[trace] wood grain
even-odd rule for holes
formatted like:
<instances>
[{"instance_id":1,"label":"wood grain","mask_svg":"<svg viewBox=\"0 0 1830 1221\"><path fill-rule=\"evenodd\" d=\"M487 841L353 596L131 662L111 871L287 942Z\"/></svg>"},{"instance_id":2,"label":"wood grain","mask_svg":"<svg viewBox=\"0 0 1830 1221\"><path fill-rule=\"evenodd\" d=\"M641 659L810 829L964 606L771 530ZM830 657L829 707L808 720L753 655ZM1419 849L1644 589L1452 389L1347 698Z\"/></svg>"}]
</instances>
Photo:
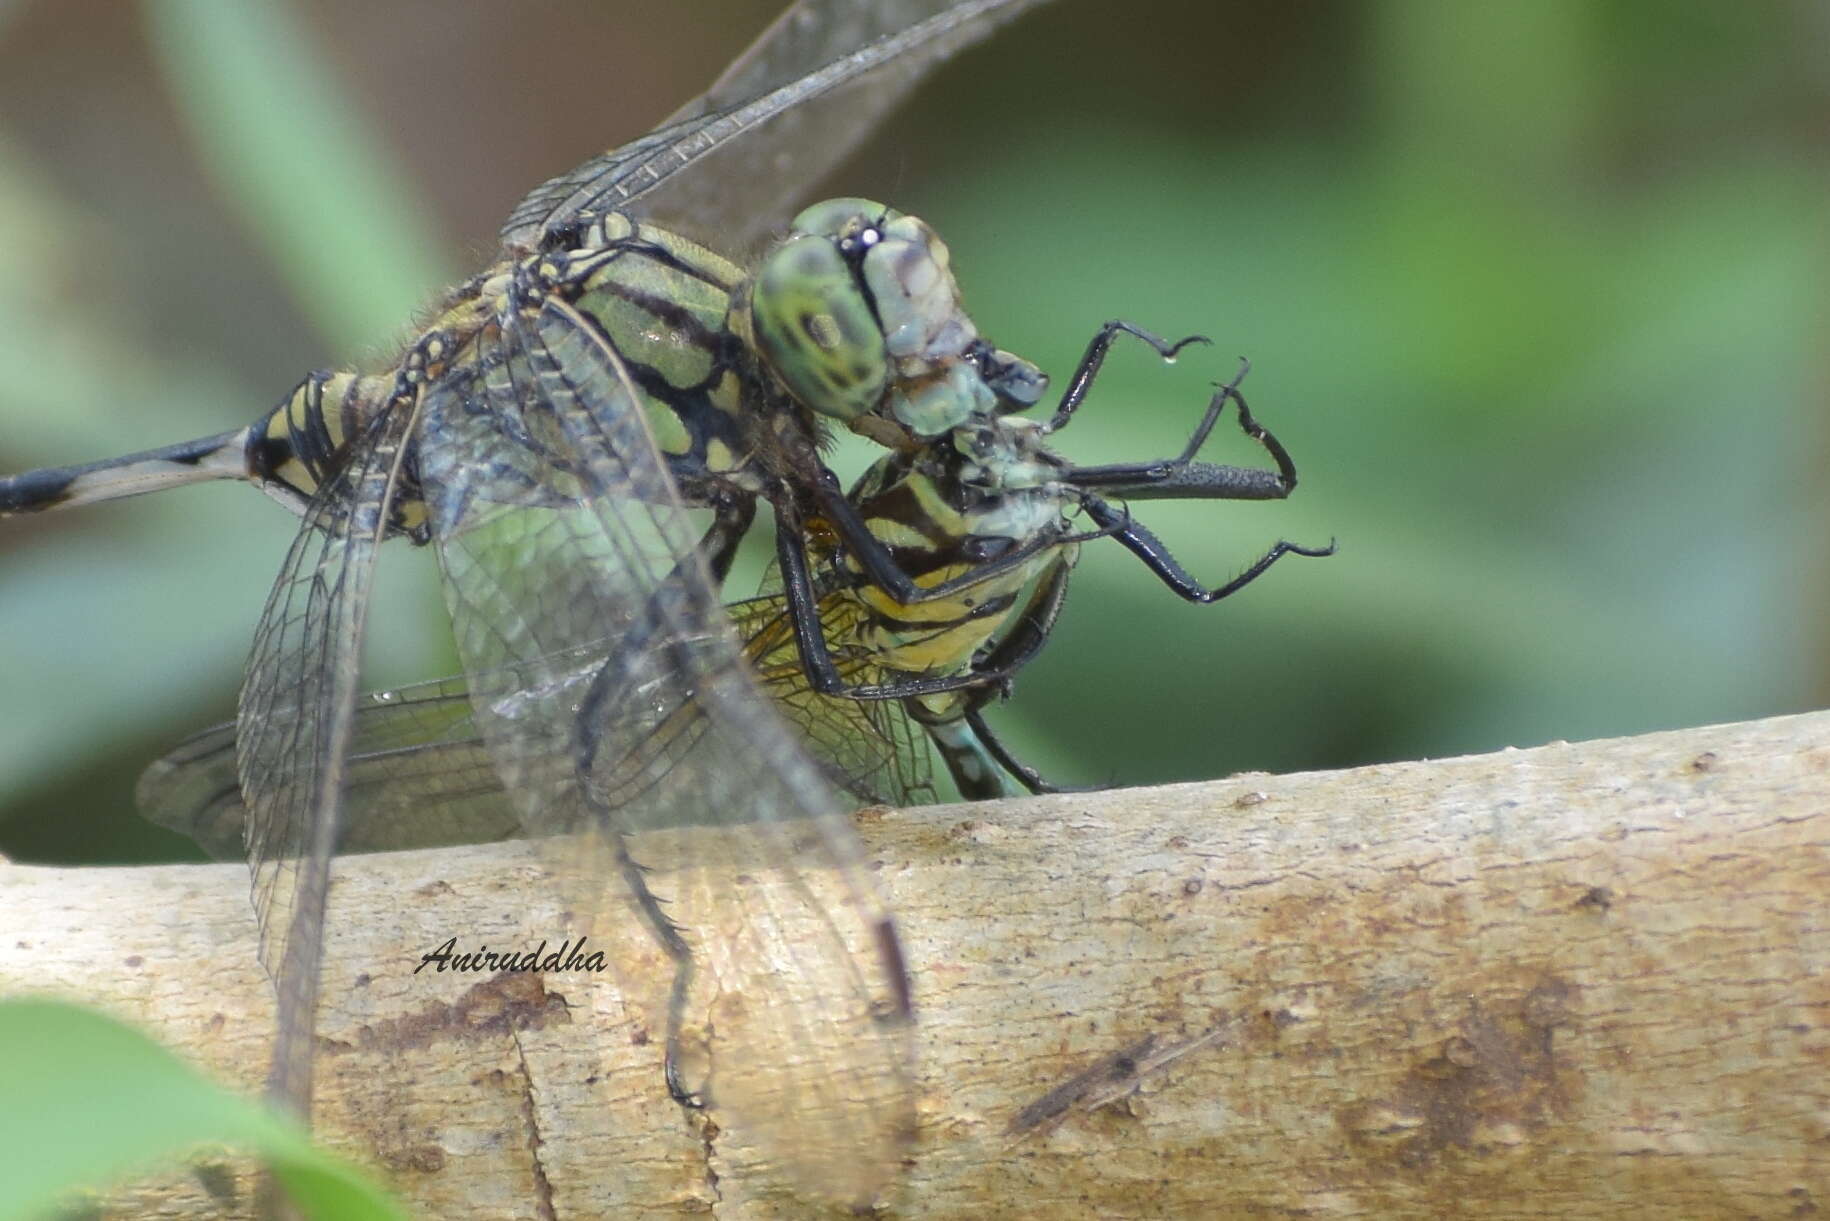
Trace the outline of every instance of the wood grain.
<instances>
[{"instance_id":1,"label":"wood grain","mask_svg":"<svg viewBox=\"0 0 1830 1221\"><path fill-rule=\"evenodd\" d=\"M1363 769L860 815L860 827L900 918L920 1004L920 1139L906 1172L881 1203L892 1216L1805 1217L1830 1204L1830 717L1830 713ZM316 1121L324 1141L378 1167L427 1216L572 1218L703 1211L743 1217L809 1214L736 1127L681 1112L662 1091L657 1040L618 1001L614 983L580 974L444 975L411 969L446 938L503 947L562 936L564 921L523 844L354 857L339 863ZM72 870L0 865L0 993L73 996L139 1023L220 1078L254 1090L265 1061L273 1003L255 960L245 872L234 865ZM106 1215L237 1216L247 1197L241 1167L209 1158L111 1197ZM635 978L660 966L633 930L610 948Z\"/></svg>"}]
</instances>

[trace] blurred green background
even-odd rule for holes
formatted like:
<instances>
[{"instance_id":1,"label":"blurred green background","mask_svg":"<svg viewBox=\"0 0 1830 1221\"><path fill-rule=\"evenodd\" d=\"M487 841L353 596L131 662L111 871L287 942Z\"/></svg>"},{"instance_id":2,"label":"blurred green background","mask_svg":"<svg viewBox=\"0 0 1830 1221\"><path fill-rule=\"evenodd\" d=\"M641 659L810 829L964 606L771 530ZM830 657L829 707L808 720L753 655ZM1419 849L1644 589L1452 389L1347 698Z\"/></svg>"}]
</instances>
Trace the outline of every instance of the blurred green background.
<instances>
[{"instance_id":1,"label":"blurred green background","mask_svg":"<svg viewBox=\"0 0 1830 1221\"><path fill-rule=\"evenodd\" d=\"M998 342L1064 375L1099 322L1114 316L1218 341L1170 368L1122 347L1061 447L1086 462L1172 453L1237 354L1251 357L1250 401L1298 460L1302 489L1284 505L1147 506L1146 518L1194 573L1222 581L1276 538L1341 544L1332 560L1287 560L1240 597L1206 609L1180 603L1115 544L1086 547L1061 631L995 719L1022 754L1062 781L1137 783L1434 756L1790 712L1826 703L1827 328L1825 167L1830 148L1830 21L1817 3L1375 0L1314 4L1156 2L1118 17L1109 0L1060 0L945 68L826 189L888 199L945 234L979 325ZM485 262L504 214L533 183L645 129L703 86L769 17L769 4L397 4L0 2L0 470L88 460L245 424L312 367L381 362L435 292ZM229 715L252 628L295 523L247 487L217 485L0 526L0 853L31 860L176 859L187 847L130 814L137 770L184 734ZM403 577L381 613L376 683L423 677L447 666L435 596ZM1207 456L1261 461L1234 432ZM383 567L425 576L403 547Z\"/></svg>"}]
</instances>

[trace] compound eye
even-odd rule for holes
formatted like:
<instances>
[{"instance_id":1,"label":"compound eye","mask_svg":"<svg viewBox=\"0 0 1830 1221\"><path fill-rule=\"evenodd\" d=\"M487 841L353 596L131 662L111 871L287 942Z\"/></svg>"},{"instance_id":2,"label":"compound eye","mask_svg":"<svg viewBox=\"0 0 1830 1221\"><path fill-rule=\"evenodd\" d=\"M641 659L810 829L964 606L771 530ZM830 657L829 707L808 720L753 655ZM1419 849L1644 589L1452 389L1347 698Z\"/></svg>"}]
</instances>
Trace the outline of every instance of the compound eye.
<instances>
[{"instance_id":1,"label":"compound eye","mask_svg":"<svg viewBox=\"0 0 1830 1221\"><path fill-rule=\"evenodd\" d=\"M846 197L822 201L809 206L793 218L790 224L791 235L807 235L822 236L842 241L859 239L865 232L875 232L880 240L882 228L901 217L901 213L880 203L858 197Z\"/></svg>"},{"instance_id":2,"label":"compound eye","mask_svg":"<svg viewBox=\"0 0 1830 1221\"><path fill-rule=\"evenodd\" d=\"M752 333L760 356L792 396L813 412L847 421L874 408L882 398L890 367L882 329L849 261L831 236L804 234L787 239L766 257L757 272L751 294Z\"/></svg>"}]
</instances>

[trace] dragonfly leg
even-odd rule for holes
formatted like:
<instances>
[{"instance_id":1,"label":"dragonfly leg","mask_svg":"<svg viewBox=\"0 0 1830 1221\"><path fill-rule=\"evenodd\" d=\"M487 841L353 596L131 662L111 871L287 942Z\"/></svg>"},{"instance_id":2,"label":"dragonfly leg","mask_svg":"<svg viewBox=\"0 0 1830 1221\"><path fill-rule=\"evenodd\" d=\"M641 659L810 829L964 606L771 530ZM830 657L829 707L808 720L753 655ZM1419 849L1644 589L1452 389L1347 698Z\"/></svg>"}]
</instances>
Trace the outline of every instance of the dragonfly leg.
<instances>
[{"instance_id":1,"label":"dragonfly leg","mask_svg":"<svg viewBox=\"0 0 1830 1221\"><path fill-rule=\"evenodd\" d=\"M715 584L721 586L728 575L740 543L753 522L755 514L755 497L732 494L719 494L712 497L710 505L714 513L714 521L698 544L698 551L704 558Z\"/></svg>"},{"instance_id":2,"label":"dragonfly leg","mask_svg":"<svg viewBox=\"0 0 1830 1221\"><path fill-rule=\"evenodd\" d=\"M1284 499L1298 483L1293 461L1279 439L1254 418L1239 386L1251 366L1242 360L1239 372L1212 396L1202 419L1177 457L1164 460L1071 468L1064 481L1080 489L1102 488L1124 499ZM1194 456L1205 443L1229 400L1236 404L1240 429L1269 453L1277 468L1275 473L1255 469L1193 463Z\"/></svg>"},{"instance_id":3,"label":"dragonfly leg","mask_svg":"<svg viewBox=\"0 0 1830 1221\"><path fill-rule=\"evenodd\" d=\"M985 721L982 707L973 707L966 714L966 721L982 745L1000 767L1033 794L1083 793L1101 791L1105 786L1058 785L1046 779L1033 767L1015 756Z\"/></svg>"},{"instance_id":4,"label":"dragonfly leg","mask_svg":"<svg viewBox=\"0 0 1830 1221\"><path fill-rule=\"evenodd\" d=\"M574 720L574 747L580 793L595 819L610 824L612 815L591 782L602 740L601 728L612 715L616 698L636 684L638 667L644 665L657 633L666 634L664 626L672 620L669 603L678 596L679 586L664 585L648 600L644 626L632 627L596 672ZM663 901L648 884L646 868L630 854L626 834L617 831L616 862L639 913L672 965L674 973L668 996L665 1040L664 1077L670 1097L685 1108L702 1109L711 1104L711 1089L702 1083L698 1090L687 1088L681 1067L687 1007L695 972L695 957L680 925L667 914ZM724 530L746 517L746 507L739 503L720 507L717 519L701 543L713 547L709 562L735 546L738 537L724 540Z\"/></svg>"},{"instance_id":5,"label":"dragonfly leg","mask_svg":"<svg viewBox=\"0 0 1830 1221\"><path fill-rule=\"evenodd\" d=\"M1166 547L1147 527L1098 497L1089 495L1081 502L1095 522L1113 527L1113 536L1140 558L1151 571L1176 594L1192 604L1211 604L1236 593L1265 572L1283 555L1292 554L1308 557L1321 557L1335 554L1335 544L1332 540L1325 548L1308 548L1280 539L1245 571L1218 588L1209 589L1184 569Z\"/></svg>"},{"instance_id":6,"label":"dragonfly leg","mask_svg":"<svg viewBox=\"0 0 1830 1221\"><path fill-rule=\"evenodd\" d=\"M917 584L900 566L889 548L872 533L860 513L838 489L837 477L831 477L830 491L822 480L816 494L820 509L858 563L866 579L905 607L941 600L995 578L1028 562L1042 551L1101 538L1113 531L1103 526L1090 532L1058 533L1045 530L1016 547L974 565L971 570L950 580L927 586ZM801 537L801 511L784 497L774 504L778 522L778 543L783 537L783 523L789 523L788 536ZM789 563L784 556L784 574Z\"/></svg>"},{"instance_id":7,"label":"dragonfly leg","mask_svg":"<svg viewBox=\"0 0 1830 1221\"><path fill-rule=\"evenodd\" d=\"M819 615L819 596L807 563L798 517L778 509L777 555L792 628L803 668L813 689L823 695L864 700L889 700L935 695L950 691L997 685L1008 676L1001 674L981 674L971 669L959 674L919 677L891 683L854 685L847 682L834 663Z\"/></svg>"},{"instance_id":8,"label":"dragonfly leg","mask_svg":"<svg viewBox=\"0 0 1830 1221\"><path fill-rule=\"evenodd\" d=\"M697 1110L710 1106L710 1089L703 1083L697 1091L686 1086L681 1068L682 1048L686 1009L695 968L692 952L678 925L667 916L660 900L646 884L646 869L629 854L626 843L619 840L617 852L618 865L644 919L673 964L674 973L668 1000L664 1061L664 1077L670 1097L681 1106Z\"/></svg>"},{"instance_id":9,"label":"dragonfly leg","mask_svg":"<svg viewBox=\"0 0 1830 1221\"><path fill-rule=\"evenodd\" d=\"M1184 347L1197 343L1212 343L1206 336L1191 335L1173 343L1131 323L1121 320L1111 320L1104 324L1090 342L1065 391L1056 411L1043 431L1054 432L1067 424L1088 393L1114 341L1119 334L1127 334L1146 342L1167 362L1172 362Z\"/></svg>"}]
</instances>

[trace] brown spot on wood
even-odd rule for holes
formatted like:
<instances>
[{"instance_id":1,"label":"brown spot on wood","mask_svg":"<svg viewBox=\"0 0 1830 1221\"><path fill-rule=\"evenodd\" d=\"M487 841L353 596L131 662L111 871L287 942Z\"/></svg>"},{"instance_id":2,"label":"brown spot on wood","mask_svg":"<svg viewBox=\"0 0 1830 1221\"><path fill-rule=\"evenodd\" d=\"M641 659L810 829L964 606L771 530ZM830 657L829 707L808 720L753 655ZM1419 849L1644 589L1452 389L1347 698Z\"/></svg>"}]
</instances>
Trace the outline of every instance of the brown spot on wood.
<instances>
[{"instance_id":1,"label":"brown spot on wood","mask_svg":"<svg viewBox=\"0 0 1830 1221\"><path fill-rule=\"evenodd\" d=\"M1712 771L1719 761L1719 755L1713 751L1705 751L1693 758L1690 764L1691 771L1702 773Z\"/></svg>"},{"instance_id":2,"label":"brown spot on wood","mask_svg":"<svg viewBox=\"0 0 1830 1221\"><path fill-rule=\"evenodd\" d=\"M226 1210L233 1210L238 1207L239 1202L235 1176L231 1166L221 1162L208 1161L195 1164L190 1168L193 1176L217 1205Z\"/></svg>"},{"instance_id":3,"label":"brown spot on wood","mask_svg":"<svg viewBox=\"0 0 1830 1221\"><path fill-rule=\"evenodd\" d=\"M381 1159L390 1170L397 1173L409 1171L424 1173L436 1173L444 1168L446 1161L446 1153L440 1146L433 1144L418 1144L407 1148L379 1151Z\"/></svg>"},{"instance_id":4,"label":"brown spot on wood","mask_svg":"<svg viewBox=\"0 0 1830 1221\"><path fill-rule=\"evenodd\" d=\"M1580 1093L1581 1075L1556 1056L1554 1030L1572 1021L1573 986L1552 977L1541 981L1516 1003L1500 1011L1476 1004L1436 1054L1414 1065L1386 1097L1354 1103L1337 1111L1336 1119L1351 1148L1387 1173L1422 1174L1471 1158L1485 1159L1530 1145L1573 1109Z\"/></svg>"},{"instance_id":5,"label":"brown spot on wood","mask_svg":"<svg viewBox=\"0 0 1830 1221\"><path fill-rule=\"evenodd\" d=\"M495 1038L512 1031L537 1029L571 1022L570 1009L563 995L546 990L542 973L535 972L512 972L498 975L472 986L455 1003L437 1003L397 1018L360 1026L354 1047L392 1051L421 1048L446 1039L475 1040ZM332 1053L350 1050L351 1044L321 1038L320 1049Z\"/></svg>"},{"instance_id":6,"label":"brown spot on wood","mask_svg":"<svg viewBox=\"0 0 1830 1221\"><path fill-rule=\"evenodd\" d=\"M1596 913L1605 913L1612 907L1613 893L1610 888L1603 886L1593 886L1588 888L1576 902L1576 906Z\"/></svg>"},{"instance_id":7,"label":"brown spot on wood","mask_svg":"<svg viewBox=\"0 0 1830 1221\"><path fill-rule=\"evenodd\" d=\"M1546 979L1535 986L1527 995L1522 1006L1522 1014L1527 1024L1545 1029L1570 1021L1569 1002L1573 992L1572 986L1565 981L1557 979Z\"/></svg>"},{"instance_id":8,"label":"brown spot on wood","mask_svg":"<svg viewBox=\"0 0 1830 1221\"><path fill-rule=\"evenodd\" d=\"M453 894L453 889L448 883L442 880L435 880L416 889L415 893L417 897L430 899Z\"/></svg>"},{"instance_id":9,"label":"brown spot on wood","mask_svg":"<svg viewBox=\"0 0 1830 1221\"><path fill-rule=\"evenodd\" d=\"M1233 804L1237 808L1248 808L1262 803L1269 799L1265 792L1253 790L1245 793L1236 798Z\"/></svg>"},{"instance_id":10,"label":"brown spot on wood","mask_svg":"<svg viewBox=\"0 0 1830 1221\"><path fill-rule=\"evenodd\" d=\"M138 955L132 955L124 959L124 965L129 968L137 968L143 965L143 958Z\"/></svg>"},{"instance_id":11,"label":"brown spot on wood","mask_svg":"<svg viewBox=\"0 0 1830 1221\"><path fill-rule=\"evenodd\" d=\"M1184 895L1191 897L1200 894L1205 885L1201 878L1191 878L1184 881L1182 889Z\"/></svg>"}]
</instances>

